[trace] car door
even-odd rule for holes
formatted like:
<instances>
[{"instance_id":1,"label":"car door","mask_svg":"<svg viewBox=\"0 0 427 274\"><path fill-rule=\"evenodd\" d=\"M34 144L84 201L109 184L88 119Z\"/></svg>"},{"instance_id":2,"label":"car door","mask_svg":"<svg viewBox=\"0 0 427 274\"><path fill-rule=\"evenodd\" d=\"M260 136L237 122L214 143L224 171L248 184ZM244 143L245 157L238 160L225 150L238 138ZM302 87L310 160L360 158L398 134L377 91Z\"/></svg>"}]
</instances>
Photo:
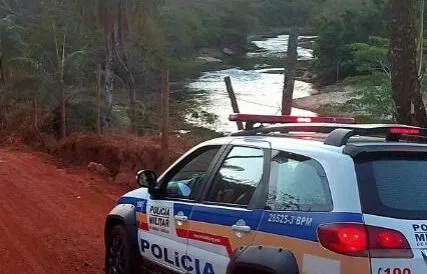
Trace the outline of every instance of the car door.
<instances>
[{"instance_id":1,"label":"car door","mask_svg":"<svg viewBox=\"0 0 427 274\"><path fill-rule=\"evenodd\" d=\"M257 207L262 200L262 188L266 178L266 163L267 155L270 151L270 144L266 142L249 142L242 140L237 140L232 142L229 148L224 154L222 161L218 163L217 169L203 195L201 201L194 206L190 221L188 235L189 239L187 253L188 259L195 263L189 267L185 267L188 273L206 274L215 273L226 273L226 269L235 249L252 243L262 215L262 208Z\"/></svg>"},{"instance_id":2,"label":"car door","mask_svg":"<svg viewBox=\"0 0 427 274\"><path fill-rule=\"evenodd\" d=\"M151 197L147 200L146 211L146 225L141 226L138 234L140 251L143 257L148 260L166 268L179 272L186 272L183 266L187 263L186 258L186 248L188 239L186 226L196 198L204 183L217 158L220 154L221 146L206 146L196 150L180 161L166 173L162 177L159 182L159 194L155 197Z\"/></svg>"},{"instance_id":3,"label":"car door","mask_svg":"<svg viewBox=\"0 0 427 274\"><path fill-rule=\"evenodd\" d=\"M266 248L274 247L287 249L291 251L299 264L300 273L349 273L343 271L343 267L339 270L340 257L333 254L328 254L318 242L317 231L318 226L324 223L334 222L342 217L341 213L332 213L333 205L330 187L326 173L321 164L314 159L294 153L280 150L272 150L270 161L270 169L268 193L266 204L266 209L262 217L258 232L253 243L254 246L261 245ZM366 273L360 270L351 273ZM355 263L355 269L359 269Z\"/></svg>"}]
</instances>

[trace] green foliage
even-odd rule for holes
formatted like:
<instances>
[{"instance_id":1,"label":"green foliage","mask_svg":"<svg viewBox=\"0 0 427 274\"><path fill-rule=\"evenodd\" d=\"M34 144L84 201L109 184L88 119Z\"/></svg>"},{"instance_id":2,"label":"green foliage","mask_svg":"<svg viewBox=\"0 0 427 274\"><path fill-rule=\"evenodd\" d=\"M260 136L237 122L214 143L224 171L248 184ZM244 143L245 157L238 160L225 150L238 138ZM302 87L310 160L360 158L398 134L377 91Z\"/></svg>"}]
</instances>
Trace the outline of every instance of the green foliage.
<instances>
[{"instance_id":1,"label":"green foliage","mask_svg":"<svg viewBox=\"0 0 427 274\"><path fill-rule=\"evenodd\" d=\"M144 19L144 24L141 33L135 33L133 38L138 44L142 50L140 54L137 60L143 63L148 68L157 69L161 66L160 62L164 59L166 51L166 40L163 31L154 18L150 16L146 16ZM138 52L133 52L134 56L139 54ZM134 67L137 67L137 64L133 64Z\"/></svg>"},{"instance_id":2,"label":"green foliage","mask_svg":"<svg viewBox=\"0 0 427 274\"><path fill-rule=\"evenodd\" d=\"M316 67L321 78L326 83L331 83L352 75L357 74L357 70L352 65L349 61L352 57L351 50L348 45L355 43L368 43L371 36L386 36L387 32L386 26L387 20L385 13L386 4L381 0L376 1L372 0L368 1L352 1L348 0L348 5L338 5L337 0L328 0L314 21L319 37L314 53L317 58Z\"/></svg>"},{"instance_id":3,"label":"green foliage","mask_svg":"<svg viewBox=\"0 0 427 274\"><path fill-rule=\"evenodd\" d=\"M179 56L188 55L192 53L194 49L205 47L229 47L240 51L245 49L247 43L246 38L250 31L257 23L257 19L255 15L255 1L251 0L233 0L229 1L209 0L192 0L184 1L166 0L160 11L160 19L167 38L169 52L171 56Z\"/></svg>"},{"instance_id":4,"label":"green foliage","mask_svg":"<svg viewBox=\"0 0 427 274\"><path fill-rule=\"evenodd\" d=\"M295 22L302 28L310 27L311 18L314 18L317 13L321 10L324 5L326 0L306 0L302 1L298 0L254 0L259 20L259 25L261 29L278 28L284 28L292 26Z\"/></svg>"},{"instance_id":5,"label":"green foliage","mask_svg":"<svg viewBox=\"0 0 427 274\"><path fill-rule=\"evenodd\" d=\"M58 111L59 97L61 89L61 69L64 64L64 84L67 96L70 100L68 113L70 130L92 130L95 114L94 99L99 65L102 71L105 61L105 34L111 31L112 25L120 26L119 44L127 54L126 61L133 76L139 101L136 113L137 131L142 134L158 130L158 108L145 102L158 100L149 96L159 91L159 70L166 61L170 65L172 81L179 81L196 75L200 72L222 64L195 61L195 57L206 48L226 59L221 50L227 47L242 57L248 49L248 35L269 33L274 30L281 33L296 23L302 28L312 28L319 36L315 51L317 72L326 84L351 76L346 81L357 87L356 98L347 107L363 111L371 111L380 117L387 118L393 113L392 109L387 75L388 71L386 59L388 40L379 37L387 37L386 0L196 0L46 0L42 1L26 0L2 0L0 4L0 56L2 60L2 70L7 79L1 85L0 103L7 101L8 108L17 102L27 102L37 97L42 108ZM127 80L118 60L114 60L115 86L114 96L123 96L114 103L121 108L118 124L128 125L130 114L127 105L128 97L119 93ZM256 64L268 63L278 67L283 66L283 57L265 56L236 60L239 66L250 69ZM63 42L65 61L61 63ZM424 46L427 53L427 42Z\"/></svg>"},{"instance_id":6,"label":"green foliage","mask_svg":"<svg viewBox=\"0 0 427 274\"><path fill-rule=\"evenodd\" d=\"M341 71L348 66L345 61L345 57L349 55L349 54L345 46L344 36L345 26L342 20L339 19L331 20L326 21L319 30L320 35L317 41L317 45L314 51L314 54L317 58L315 64L321 78L327 83L339 80Z\"/></svg>"},{"instance_id":7,"label":"green foliage","mask_svg":"<svg viewBox=\"0 0 427 274\"><path fill-rule=\"evenodd\" d=\"M388 40L378 37L371 37L368 43L355 43L348 45L348 47L352 55L351 64L357 72L362 73L370 73L376 71L383 72L389 76L390 72L389 71L387 58L388 46Z\"/></svg>"},{"instance_id":8,"label":"green foliage","mask_svg":"<svg viewBox=\"0 0 427 274\"><path fill-rule=\"evenodd\" d=\"M25 52L27 48L27 44L23 40L22 34L23 28L16 23L13 15L9 15L0 19L0 58L6 62L12 58L21 56Z\"/></svg>"},{"instance_id":9,"label":"green foliage","mask_svg":"<svg viewBox=\"0 0 427 274\"><path fill-rule=\"evenodd\" d=\"M389 121L393 119L394 115L394 110L391 92L390 72L388 66L387 58L388 46L388 40L380 37L371 37L364 43L353 43L345 46L349 53L348 62L354 69L354 75L345 79L343 83L355 89L351 94L353 98L342 106L339 107L344 110L356 113L361 113L362 117L372 115L376 121Z\"/></svg>"},{"instance_id":10,"label":"green foliage","mask_svg":"<svg viewBox=\"0 0 427 274\"><path fill-rule=\"evenodd\" d=\"M70 133L75 132L95 132L96 112L96 105L91 101L81 101L75 102L69 102L67 106L67 128ZM60 114L58 108L55 116L56 120L58 131L60 127Z\"/></svg>"},{"instance_id":11,"label":"green foliage","mask_svg":"<svg viewBox=\"0 0 427 274\"><path fill-rule=\"evenodd\" d=\"M355 88L353 95L355 98L351 100L344 105L344 108L358 112L364 112L374 117L378 120L392 120L394 116L394 112L393 101L391 95L391 85L390 78L388 78L386 74L379 72L373 72L372 74L347 78L344 82L345 83Z\"/></svg>"},{"instance_id":12,"label":"green foliage","mask_svg":"<svg viewBox=\"0 0 427 274\"><path fill-rule=\"evenodd\" d=\"M247 49L247 34L264 33L276 29L286 30L296 21L302 27L307 27L312 8L321 4L325 0L306 0L302 1L292 0L192 0L181 1L171 0L164 0L164 4L160 6L159 11L160 22L167 38L169 52L171 56L183 56L192 54L195 49L206 47L225 48L230 48L239 53L244 53Z\"/></svg>"}]
</instances>

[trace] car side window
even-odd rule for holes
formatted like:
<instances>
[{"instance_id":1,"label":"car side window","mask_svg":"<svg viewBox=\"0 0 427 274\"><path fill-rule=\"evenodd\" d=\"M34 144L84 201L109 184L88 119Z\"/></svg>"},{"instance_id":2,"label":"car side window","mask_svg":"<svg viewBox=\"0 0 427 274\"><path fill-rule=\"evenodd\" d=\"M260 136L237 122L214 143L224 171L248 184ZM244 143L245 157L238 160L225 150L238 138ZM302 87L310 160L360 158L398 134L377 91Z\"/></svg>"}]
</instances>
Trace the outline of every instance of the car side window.
<instances>
[{"instance_id":1,"label":"car side window","mask_svg":"<svg viewBox=\"0 0 427 274\"><path fill-rule=\"evenodd\" d=\"M198 192L207 178L207 173L212 162L219 151L220 147L210 147L206 148L203 148L193 153L183 160L181 166L166 183L166 192L165 194L166 198L185 199L195 200L197 197Z\"/></svg>"},{"instance_id":2,"label":"car side window","mask_svg":"<svg viewBox=\"0 0 427 274\"><path fill-rule=\"evenodd\" d=\"M264 163L264 151L261 149L246 147L239 147L235 146L229 153L222 164L207 195L205 201L210 202L224 204L230 204L242 206L248 206L253 194L257 187L261 182L263 177Z\"/></svg>"},{"instance_id":3,"label":"car side window","mask_svg":"<svg viewBox=\"0 0 427 274\"><path fill-rule=\"evenodd\" d=\"M269 191L267 202L267 207L272 210L277 211L308 211L327 212L333 209L332 200L326 174L320 163L310 158L303 156L281 151L273 150L271 164Z\"/></svg>"}]
</instances>

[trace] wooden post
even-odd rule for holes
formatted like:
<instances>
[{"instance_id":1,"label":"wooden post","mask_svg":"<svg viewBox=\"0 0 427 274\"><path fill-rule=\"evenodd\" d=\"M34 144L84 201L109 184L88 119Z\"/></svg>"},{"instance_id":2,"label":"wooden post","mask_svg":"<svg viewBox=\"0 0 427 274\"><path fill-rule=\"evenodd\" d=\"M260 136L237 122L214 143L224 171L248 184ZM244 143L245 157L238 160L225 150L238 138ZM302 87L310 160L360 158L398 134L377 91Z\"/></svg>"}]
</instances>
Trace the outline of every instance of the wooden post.
<instances>
[{"instance_id":1,"label":"wooden post","mask_svg":"<svg viewBox=\"0 0 427 274\"><path fill-rule=\"evenodd\" d=\"M162 136L161 140L162 162L163 165L167 165L169 158L169 68L163 67L161 75L161 117L162 115L161 132Z\"/></svg>"},{"instance_id":2,"label":"wooden post","mask_svg":"<svg viewBox=\"0 0 427 274\"><path fill-rule=\"evenodd\" d=\"M228 76L224 78L224 79L229 97L231 101L232 108L234 113L240 113L237 100L235 95L231 80L229 76ZM237 122L237 124L238 130L242 130L244 129L243 124L242 122Z\"/></svg>"},{"instance_id":3,"label":"wooden post","mask_svg":"<svg viewBox=\"0 0 427 274\"><path fill-rule=\"evenodd\" d=\"M34 116L34 129L37 131L39 131L38 124L38 107L37 96L35 95L33 100Z\"/></svg>"},{"instance_id":4,"label":"wooden post","mask_svg":"<svg viewBox=\"0 0 427 274\"><path fill-rule=\"evenodd\" d=\"M96 103L97 107L97 113L96 128L96 132L99 136L101 133L101 91L102 87L101 78L101 67L99 64L98 68L97 85L97 99Z\"/></svg>"}]
</instances>

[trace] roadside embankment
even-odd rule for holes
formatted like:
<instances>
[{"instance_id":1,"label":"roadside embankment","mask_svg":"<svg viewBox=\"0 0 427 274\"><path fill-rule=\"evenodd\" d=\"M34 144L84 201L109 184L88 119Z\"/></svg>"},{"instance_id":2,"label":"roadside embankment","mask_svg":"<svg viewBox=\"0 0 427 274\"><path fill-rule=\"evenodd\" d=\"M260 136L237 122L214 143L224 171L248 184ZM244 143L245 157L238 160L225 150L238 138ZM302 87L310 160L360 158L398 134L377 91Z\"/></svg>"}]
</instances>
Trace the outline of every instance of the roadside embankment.
<instances>
[{"instance_id":1,"label":"roadside embankment","mask_svg":"<svg viewBox=\"0 0 427 274\"><path fill-rule=\"evenodd\" d=\"M80 166L87 166L91 163L95 163L103 165L108 171L107 178L117 184L119 184L131 187L135 187L135 173L141 169L149 169L160 173L169 165L183 154L192 144L188 139L184 140L183 138L171 137L168 157L165 163L162 160L160 138L156 136L139 137L131 135L104 135L100 136L93 134L91 135L77 135L69 137L58 143L51 153L69 164Z\"/></svg>"}]
</instances>

